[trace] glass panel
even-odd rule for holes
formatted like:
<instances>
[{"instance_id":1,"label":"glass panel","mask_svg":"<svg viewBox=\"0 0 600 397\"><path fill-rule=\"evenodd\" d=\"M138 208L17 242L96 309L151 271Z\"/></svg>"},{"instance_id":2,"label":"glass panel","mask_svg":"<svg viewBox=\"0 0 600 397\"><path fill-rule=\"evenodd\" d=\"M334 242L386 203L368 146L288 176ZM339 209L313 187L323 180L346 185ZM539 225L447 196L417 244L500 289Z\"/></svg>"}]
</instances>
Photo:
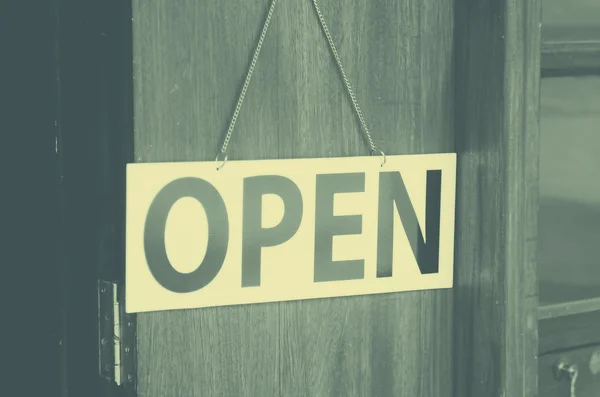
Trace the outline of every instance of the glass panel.
<instances>
[{"instance_id":1,"label":"glass panel","mask_svg":"<svg viewBox=\"0 0 600 397\"><path fill-rule=\"evenodd\" d=\"M542 14L543 25L542 28L542 38L543 42L570 41L600 41L600 0L543 0L542 5L543 9Z\"/></svg>"},{"instance_id":2,"label":"glass panel","mask_svg":"<svg viewBox=\"0 0 600 397\"><path fill-rule=\"evenodd\" d=\"M540 212L539 217L541 254L539 267L540 285L540 305L596 297L600 297L600 77L565 77L542 79L540 169Z\"/></svg>"}]
</instances>

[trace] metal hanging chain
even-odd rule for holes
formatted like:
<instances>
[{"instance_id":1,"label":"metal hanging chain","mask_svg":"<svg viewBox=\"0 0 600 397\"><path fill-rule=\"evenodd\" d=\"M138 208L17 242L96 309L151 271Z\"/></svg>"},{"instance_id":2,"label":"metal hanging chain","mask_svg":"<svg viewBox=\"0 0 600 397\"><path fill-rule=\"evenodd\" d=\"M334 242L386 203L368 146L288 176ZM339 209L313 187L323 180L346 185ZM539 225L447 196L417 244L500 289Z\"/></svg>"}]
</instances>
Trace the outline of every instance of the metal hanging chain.
<instances>
[{"instance_id":1,"label":"metal hanging chain","mask_svg":"<svg viewBox=\"0 0 600 397\"><path fill-rule=\"evenodd\" d=\"M367 139L371 150L371 154L378 152L383 155L385 162L385 154L375 146L368 128L367 126L355 95L352 89L341 62L341 60L334 44L332 37L316 0L312 0L313 4L321 25L323 31L328 41L330 49L334 57L340 73L348 93L352 101L353 107L362 126L365 136Z\"/></svg>"},{"instance_id":2,"label":"metal hanging chain","mask_svg":"<svg viewBox=\"0 0 600 397\"><path fill-rule=\"evenodd\" d=\"M227 148L244 99L248 87L265 37L268 29L277 0L272 0L264 25L258 42L249 68L247 73L246 78L236 105L227 133L220 151L217 155L215 161L219 161L219 157L223 156L221 164L217 168L218 171L224 166L227 159Z\"/></svg>"},{"instance_id":3,"label":"metal hanging chain","mask_svg":"<svg viewBox=\"0 0 600 397\"><path fill-rule=\"evenodd\" d=\"M343 80L346 90L352 102L353 106L371 150L372 155L377 153L383 156L382 166L386 163L385 153L379 149L374 143L355 95L342 65L340 57L334 44L333 39L325 21L319 6L316 0L312 0L316 12L323 31L326 37L331 51ZM217 155L215 161L219 161L222 155L221 163L217 168L218 171L224 166L227 160L227 148L236 122L259 55L268 29L277 0L272 0L261 34L258 42L243 86L224 141L220 151Z\"/></svg>"}]
</instances>

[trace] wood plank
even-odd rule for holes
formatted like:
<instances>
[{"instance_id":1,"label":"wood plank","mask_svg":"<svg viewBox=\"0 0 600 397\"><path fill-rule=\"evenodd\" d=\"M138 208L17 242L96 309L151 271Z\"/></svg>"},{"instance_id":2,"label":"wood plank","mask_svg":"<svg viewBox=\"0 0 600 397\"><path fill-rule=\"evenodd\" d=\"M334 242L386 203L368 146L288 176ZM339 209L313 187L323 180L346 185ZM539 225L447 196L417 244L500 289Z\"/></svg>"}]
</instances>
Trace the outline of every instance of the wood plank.
<instances>
[{"instance_id":1,"label":"wood plank","mask_svg":"<svg viewBox=\"0 0 600 397\"><path fill-rule=\"evenodd\" d=\"M456 149L459 155L456 261L454 354L455 396L537 396L537 268L538 154L541 2L537 0L471 1L457 1L455 10L456 76L455 119Z\"/></svg>"},{"instance_id":2,"label":"wood plank","mask_svg":"<svg viewBox=\"0 0 600 397\"><path fill-rule=\"evenodd\" d=\"M570 380L566 378L557 379L555 375L555 367L559 362L563 362L568 365L574 364L577 365L578 373L575 384L575 392L577 397L597 397L600 393L600 344L579 349L558 353L544 355L539 358L539 387L540 395L546 397L562 397L571 395L570 384Z\"/></svg>"},{"instance_id":3,"label":"wood plank","mask_svg":"<svg viewBox=\"0 0 600 397\"><path fill-rule=\"evenodd\" d=\"M539 323L539 353L543 354L570 349L587 345L600 343L600 310L596 311L588 312L565 316L541 319Z\"/></svg>"},{"instance_id":4,"label":"wood plank","mask_svg":"<svg viewBox=\"0 0 600 397\"><path fill-rule=\"evenodd\" d=\"M281 343L281 396L447 396L451 389L451 291L428 291L372 296L282 303L280 321ZM391 154L444 152L453 150L451 115L451 3L432 1L353 1L350 8L344 0L322 2L321 6L372 133L384 152ZM367 154L368 149L361 137L359 127L326 43L310 1L282 3L280 16L282 48L279 59L281 70L287 70L280 84L294 94L280 102L279 113L287 120L280 143L281 155L285 157L319 157Z\"/></svg>"}]
</instances>

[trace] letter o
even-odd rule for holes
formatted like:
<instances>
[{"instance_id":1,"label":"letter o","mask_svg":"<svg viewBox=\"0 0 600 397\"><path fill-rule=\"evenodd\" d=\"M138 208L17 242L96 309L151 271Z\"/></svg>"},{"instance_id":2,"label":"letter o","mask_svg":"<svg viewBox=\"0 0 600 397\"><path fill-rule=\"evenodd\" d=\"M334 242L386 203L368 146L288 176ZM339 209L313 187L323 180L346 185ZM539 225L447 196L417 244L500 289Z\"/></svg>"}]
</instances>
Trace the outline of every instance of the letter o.
<instances>
[{"instance_id":1,"label":"letter o","mask_svg":"<svg viewBox=\"0 0 600 397\"><path fill-rule=\"evenodd\" d=\"M224 201L218 191L208 182L199 178L185 177L171 182L162 188L152 202L149 208L144 229L144 247L147 263L151 273L159 284L170 291L178 293L186 293L198 290L209 284L219 272L224 262L228 247L229 231L228 216ZM205 257L197 269L190 273L182 273L173 268L168 258L165 243L165 233L167 218L172 207L180 198L190 197L199 201L205 210L208 223L208 242Z\"/></svg>"}]
</instances>

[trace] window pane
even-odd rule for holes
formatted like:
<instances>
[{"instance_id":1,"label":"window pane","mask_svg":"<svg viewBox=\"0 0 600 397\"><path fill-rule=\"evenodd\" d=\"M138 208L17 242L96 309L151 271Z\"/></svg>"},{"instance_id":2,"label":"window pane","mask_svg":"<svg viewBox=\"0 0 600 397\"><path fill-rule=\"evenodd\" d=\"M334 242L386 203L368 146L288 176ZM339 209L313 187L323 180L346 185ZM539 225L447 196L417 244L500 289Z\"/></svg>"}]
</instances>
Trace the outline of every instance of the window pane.
<instances>
[{"instance_id":1,"label":"window pane","mask_svg":"<svg viewBox=\"0 0 600 397\"><path fill-rule=\"evenodd\" d=\"M600 40L600 0L542 0L543 11L542 18L543 22L542 31L542 38L544 42L567 41L579 41Z\"/></svg>"},{"instance_id":2,"label":"window pane","mask_svg":"<svg viewBox=\"0 0 600 397\"><path fill-rule=\"evenodd\" d=\"M541 254L539 270L540 274L540 304L596 297L600 297L600 77L565 77L542 80L540 169L540 199L541 205L539 217Z\"/></svg>"}]
</instances>

